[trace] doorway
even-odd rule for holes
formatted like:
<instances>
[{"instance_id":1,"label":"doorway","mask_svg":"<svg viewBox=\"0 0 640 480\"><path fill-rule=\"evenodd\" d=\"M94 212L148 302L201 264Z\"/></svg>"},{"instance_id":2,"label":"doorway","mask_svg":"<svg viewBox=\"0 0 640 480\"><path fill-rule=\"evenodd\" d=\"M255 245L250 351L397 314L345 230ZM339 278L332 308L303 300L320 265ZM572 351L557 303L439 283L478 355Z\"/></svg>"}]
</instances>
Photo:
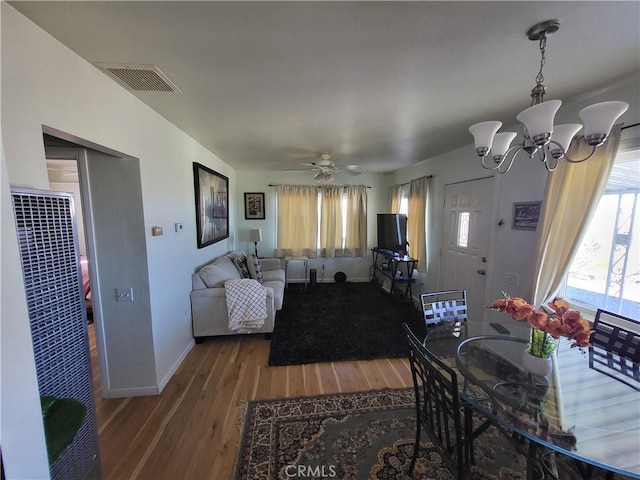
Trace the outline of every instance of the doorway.
<instances>
[{"instance_id":1,"label":"doorway","mask_svg":"<svg viewBox=\"0 0 640 480\"><path fill-rule=\"evenodd\" d=\"M494 194L494 177L480 179L445 185L445 194L439 277L439 290L466 289L468 296L468 314L470 319L482 319L484 315L484 308L490 239L491 207Z\"/></svg>"},{"instance_id":2,"label":"doorway","mask_svg":"<svg viewBox=\"0 0 640 480\"><path fill-rule=\"evenodd\" d=\"M77 199L76 220L84 225L82 238L88 266L91 300L99 365L101 394L104 398L158 394L155 363L145 230L139 160L52 129L45 129L44 141L47 160L52 169L58 164L64 191L72 191ZM117 294L119 288L132 293L123 301Z\"/></svg>"}]
</instances>

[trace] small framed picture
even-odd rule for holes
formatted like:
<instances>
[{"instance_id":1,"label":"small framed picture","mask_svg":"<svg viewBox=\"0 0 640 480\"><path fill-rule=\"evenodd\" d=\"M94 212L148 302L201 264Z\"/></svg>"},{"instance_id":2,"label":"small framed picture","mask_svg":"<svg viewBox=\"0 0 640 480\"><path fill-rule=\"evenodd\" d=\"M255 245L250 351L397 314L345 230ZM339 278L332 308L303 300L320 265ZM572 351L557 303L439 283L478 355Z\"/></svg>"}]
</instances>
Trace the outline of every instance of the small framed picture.
<instances>
[{"instance_id":1,"label":"small framed picture","mask_svg":"<svg viewBox=\"0 0 640 480\"><path fill-rule=\"evenodd\" d=\"M512 228L514 229L535 230L538 224L542 202L537 201L535 202L521 202L513 204L513 217Z\"/></svg>"},{"instance_id":2,"label":"small framed picture","mask_svg":"<svg viewBox=\"0 0 640 480\"><path fill-rule=\"evenodd\" d=\"M245 214L245 219L252 220L265 220L265 194L256 192L249 192L244 194Z\"/></svg>"}]
</instances>

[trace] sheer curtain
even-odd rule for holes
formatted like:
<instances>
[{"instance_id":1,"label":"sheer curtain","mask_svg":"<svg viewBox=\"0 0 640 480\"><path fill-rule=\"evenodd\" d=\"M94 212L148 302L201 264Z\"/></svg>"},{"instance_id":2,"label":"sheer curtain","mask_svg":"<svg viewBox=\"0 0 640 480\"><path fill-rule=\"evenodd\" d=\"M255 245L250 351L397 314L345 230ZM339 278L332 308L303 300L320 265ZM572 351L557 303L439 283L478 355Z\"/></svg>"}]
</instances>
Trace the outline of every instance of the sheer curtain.
<instances>
[{"instance_id":1,"label":"sheer curtain","mask_svg":"<svg viewBox=\"0 0 640 480\"><path fill-rule=\"evenodd\" d=\"M414 258L418 260L418 270L426 271L426 220L427 204L429 185L430 181L429 177L423 177L411 181L409 188L409 201L407 219L407 224L409 247L409 254Z\"/></svg>"},{"instance_id":2,"label":"sheer curtain","mask_svg":"<svg viewBox=\"0 0 640 480\"><path fill-rule=\"evenodd\" d=\"M390 187L391 193L390 191L391 199L391 204L390 213L399 213L402 195L402 185L398 184L399 185L394 185Z\"/></svg>"},{"instance_id":3,"label":"sheer curtain","mask_svg":"<svg viewBox=\"0 0 640 480\"><path fill-rule=\"evenodd\" d=\"M593 157L582 163L574 164L561 160L556 170L549 175L538 230L538 242L531 299L534 306L540 306L551 300L558 290L581 242L584 231L588 225L591 216L597 206L613 166L620 141L621 125L615 125L605 143L599 147ZM582 137L568 152L570 158L584 158L591 150Z\"/></svg>"},{"instance_id":4,"label":"sheer curtain","mask_svg":"<svg viewBox=\"0 0 640 480\"><path fill-rule=\"evenodd\" d=\"M276 256L292 255L296 256L303 255L317 257L318 219L318 186L279 185L277 189L277 208L278 212L277 225L277 239Z\"/></svg>"},{"instance_id":5,"label":"sheer curtain","mask_svg":"<svg viewBox=\"0 0 640 480\"><path fill-rule=\"evenodd\" d=\"M367 187L363 186L345 186L346 204L346 223L344 256L367 256Z\"/></svg>"}]
</instances>

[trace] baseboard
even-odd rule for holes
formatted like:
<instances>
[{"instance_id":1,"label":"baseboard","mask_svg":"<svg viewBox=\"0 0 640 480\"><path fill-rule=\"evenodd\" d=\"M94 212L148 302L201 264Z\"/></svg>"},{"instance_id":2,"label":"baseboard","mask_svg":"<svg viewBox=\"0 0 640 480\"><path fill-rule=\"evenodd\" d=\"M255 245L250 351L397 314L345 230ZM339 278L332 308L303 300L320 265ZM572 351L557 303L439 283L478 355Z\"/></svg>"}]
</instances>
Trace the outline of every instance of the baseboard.
<instances>
[{"instance_id":1,"label":"baseboard","mask_svg":"<svg viewBox=\"0 0 640 480\"><path fill-rule=\"evenodd\" d=\"M157 386L149 386L145 387L135 387L116 389L111 389L107 392L102 393L103 398L121 398L126 397L149 396L154 396L159 394L160 392Z\"/></svg>"},{"instance_id":2,"label":"baseboard","mask_svg":"<svg viewBox=\"0 0 640 480\"><path fill-rule=\"evenodd\" d=\"M160 382L158 386L158 393L161 393L172 377L173 375L182 363L195 344L194 338L192 338L182 353L177 359Z\"/></svg>"}]
</instances>

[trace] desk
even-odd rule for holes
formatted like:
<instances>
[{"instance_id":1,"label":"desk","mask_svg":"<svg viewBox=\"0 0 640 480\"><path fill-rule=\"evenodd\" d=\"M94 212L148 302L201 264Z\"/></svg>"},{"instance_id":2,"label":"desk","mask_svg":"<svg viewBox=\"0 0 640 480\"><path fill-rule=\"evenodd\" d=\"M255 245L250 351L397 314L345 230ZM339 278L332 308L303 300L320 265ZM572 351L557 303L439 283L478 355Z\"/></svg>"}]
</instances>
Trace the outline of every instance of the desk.
<instances>
[{"instance_id":1,"label":"desk","mask_svg":"<svg viewBox=\"0 0 640 480\"><path fill-rule=\"evenodd\" d=\"M301 262L304 264L305 272L305 276L304 280L305 288L307 287L308 277L308 256L285 256L285 286L288 287L288 270L290 262Z\"/></svg>"},{"instance_id":2,"label":"desk","mask_svg":"<svg viewBox=\"0 0 640 480\"><path fill-rule=\"evenodd\" d=\"M568 340L561 338L553 361L553 371L549 377L539 377L526 373L521 364L522 352L526 347L529 328L518 322L503 322L513 332L509 335L499 334L488 324L468 321L454 329L447 325L430 330L424 344L434 353L449 363L453 362L464 378L480 388L465 389L460 395L485 415L528 439L532 447L541 446L591 465L635 478L640 478L640 399L639 384L633 379L621 379L590 367L589 355L577 349L570 349Z\"/></svg>"}]
</instances>

